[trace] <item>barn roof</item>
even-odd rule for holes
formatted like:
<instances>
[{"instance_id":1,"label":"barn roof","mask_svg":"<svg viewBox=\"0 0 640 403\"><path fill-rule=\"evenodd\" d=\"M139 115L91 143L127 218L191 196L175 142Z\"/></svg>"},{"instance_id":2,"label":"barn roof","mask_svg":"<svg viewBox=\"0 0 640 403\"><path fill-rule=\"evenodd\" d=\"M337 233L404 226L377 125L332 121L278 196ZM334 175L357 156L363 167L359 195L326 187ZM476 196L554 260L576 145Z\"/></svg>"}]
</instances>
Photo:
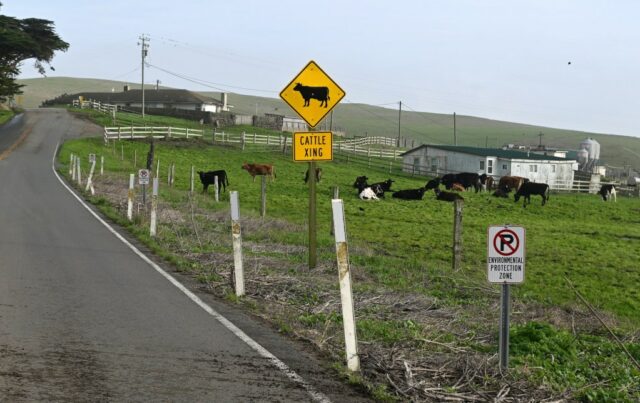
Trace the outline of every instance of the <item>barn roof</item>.
<instances>
[{"instance_id":1,"label":"barn roof","mask_svg":"<svg viewBox=\"0 0 640 403\"><path fill-rule=\"evenodd\" d=\"M441 145L423 145L407 151L400 155L404 156L422 148L428 147L433 148L467 154L488 157L496 157L506 159L514 159L548 161L571 161L574 159L543 155L515 150L491 148L485 148L465 146Z\"/></svg>"}]
</instances>

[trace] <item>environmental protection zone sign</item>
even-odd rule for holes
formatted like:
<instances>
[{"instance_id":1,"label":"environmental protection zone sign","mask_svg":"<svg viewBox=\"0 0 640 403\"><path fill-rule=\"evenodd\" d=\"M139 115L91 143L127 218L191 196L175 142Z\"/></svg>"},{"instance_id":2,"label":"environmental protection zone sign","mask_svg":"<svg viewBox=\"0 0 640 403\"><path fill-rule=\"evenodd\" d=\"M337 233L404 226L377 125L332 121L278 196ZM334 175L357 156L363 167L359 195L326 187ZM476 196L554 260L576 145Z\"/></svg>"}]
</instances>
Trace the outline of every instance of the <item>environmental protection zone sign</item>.
<instances>
[{"instance_id":1,"label":"environmental protection zone sign","mask_svg":"<svg viewBox=\"0 0 640 403\"><path fill-rule=\"evenodd\" d=\"M524 281L525 261L525 229L522 227L506 226L492 226L488 228L487 246L488 248L487 260L488 280L491 283L502 283L502 284L521 283Z\"/></svg>"},{"instance_id":2,"label":"environmental protection zone sign","mask_svg":"<svg viewBox=\"0 0 640 403\"><path fill-rule=\"evenodd\" d=\"M309 126L314 127L337 105L346 94L314 61L310 61L294 79L281 91L280 96Z\"/></svg>"}]
</instances>

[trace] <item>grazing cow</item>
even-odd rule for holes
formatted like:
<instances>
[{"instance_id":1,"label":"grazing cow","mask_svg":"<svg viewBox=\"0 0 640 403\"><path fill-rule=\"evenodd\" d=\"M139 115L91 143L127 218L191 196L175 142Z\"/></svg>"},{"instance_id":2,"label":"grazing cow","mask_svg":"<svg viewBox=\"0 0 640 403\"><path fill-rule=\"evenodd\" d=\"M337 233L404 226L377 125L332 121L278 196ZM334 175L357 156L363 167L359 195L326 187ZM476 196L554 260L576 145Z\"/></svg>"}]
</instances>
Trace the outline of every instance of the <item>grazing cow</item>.
<instances>
[{"instance_id":1,"label":"grazing cow","mask_svg":"<svg viewBox=\"0 0 640 403\"><path fill-rule=\"evenodd\" d=\"M208 186L215 183L215 177L219 178L218 179L218 185L223 187L223 193L229 184L228 178L227 174L225 170L218 170L214 171L210 171L206 172L200 171L197 172L199 176L201 182L203 186L203 193L208 192Z\"/></svg>"},{"instance_id":2,"label":"grazing cow","mask_svg":"<svg viewBox=\"0 0 640 403\"><path fill-rule=\"evenodd\" d=\"M359 192L359 198L362 200L379 200L379 199L374 191L371 187L367 187L365 188Z\"/></svg>"},{"instance_id":3,"label":"grazing cow","mask_svg":"<svg viewBox=\"0 0 640 403\"><path fill-rule=\"evenodd\" d=\"M320 107L325 106L323 107L328 108L327 101L330 100L328 87L315 87L305 86L300 83L297 83L293 90L300 92L304 100L304 104L303 107L308 107L311 99L315 99L320 101Z\"/></svg>"},{"instance_id":4,"label":"grazing cow","mask_svg":"<svg viewBox=\"0 0 640 403\"><path fill-rule=\"evenodd\" d=\"M394 192L392 195L393 198L396 198L408 200L422 200L424 194L426 190L423 186L422 188L401 190Z\"/></svg>"},{"instance_id":5,"label":"grazing cow","mask_svg":"<svg viewBox=\"0 0 640 403\"><path fill-rule=\"evenodd\" d=\"M316 167L315 170L315 174L316 182L320 182L322 175L322 168ZM305 175L304 182L307 183L309 179L309 169L307 169L305 173Z\"/></svg>"},{"instance_id":6,"label":"grazing cow","mask_svg":"<svg viewBox=\"0 0 640 403\"><path fill-rule=\"evenodd\" d=\"M447 174L442 177L441 181L445 186L447 190L450 190L455 183L459 183L466 189L473 187L477 193L481 187L481 182L480 177L477 173L473 173L463 172L464 173L452 174Z\"/></svg>"},{"instance_id":7,"label":"grazing cow","mask_svg":"<svg viewBox=\"0 0 640 403\"><path fill-rule=\"evenodd\" d=\"M459 183L454 183L451 188L451 190L458 191L465 191L465 189L463 185Z\"/></svg>"},{"instance_id":8,"label":"grazing cow","mask_svg":"<svg viewBox=\"0 0 640 403\"><path fill-rule=\"evenodd\" d=\"M508 194L509 192L501 188L497 188L492 195L495 197L504 198L508 198Z\"/></svg>"},{"instance_id":9,"label":"grazing cow","mask_svg":"<svg viewBox=\"0 0 640 403\"><path fill-rule=\"evenodd\" d=\"M431 180L426 183L425 188L426 190L437 189L439 186L441 182L441 178L437 177Z\"/></svg>"},{"instance_id":10,"label":"grazing cow","mask_svg":"<svg viewBox=\"0 0 640 403\"><path fill-rule=\"evenodd\" d=\"M527 182L522 184L514 196L515 202L518 202L520 197L524 196L523 208L527 206L527 201L530 205L530 195L540 195L542 198L542 205L545 205L549 198L549 185L544 183L539 183Z\"/></svg>"},{"instance_id":11,"label":"grazing cow","mask_svg":"<svg viewBox=\"0 0 640 403\"><path fill-rule=\"evenodd\" d=\"M479 178L480 178L481 188L482 191L486 191L490 190L493 186L493 177L485 174L481 174Z\"/></svg>"},{"instance_id":12,"label":"grazing cow","mask_svg":"<svg viewBox=\"0 0 640 403\"><path fill-rule=\"evenodd\" d=\"M610 200L612 196L614 200L614 202L617 201L617 198L615 186L612 184L604 184L606 185L602 185L598 193L600 194L604 202L605 201Z\"/></svg>"},{"instance_id":13,"label":"grazing cow","mask_svg":"<svg viewBox=\"0 0 640 403\"><path fill-rule=\"evenodd\" d=\"M436 188L434 190L436 197L437 200L444 201L453 202L456 200L464 200L464 198L458 194L452 192L440 191L440 189Z\"/></svg>"},{"instance_id":14,"label":"grazing cow","mask_svg":"<svg viewBox=\"0 0 640 403\"><path fill-rule=\"evenodd\" d=\"M245 162L240 169L248 170L247 171L253 178L254 183L255 181L255 175L262 175L267 176L274 180L276 176L275 173L275 167L271 164L256 164L254 163L250 164Z\"/></svg>"},{"instance_id":15,"label":"grazing cow","mask_svg":"<svg viewBox=\"0 0 640 403\"><path fill-rule=\"evenodd\" d=\"M518 176L504 176L499 179L498 188L507 191L507 193L513 190L518 191L520 187L521 187L523 183L528 182L528 179Z\"/></svg>"}]
</instances>

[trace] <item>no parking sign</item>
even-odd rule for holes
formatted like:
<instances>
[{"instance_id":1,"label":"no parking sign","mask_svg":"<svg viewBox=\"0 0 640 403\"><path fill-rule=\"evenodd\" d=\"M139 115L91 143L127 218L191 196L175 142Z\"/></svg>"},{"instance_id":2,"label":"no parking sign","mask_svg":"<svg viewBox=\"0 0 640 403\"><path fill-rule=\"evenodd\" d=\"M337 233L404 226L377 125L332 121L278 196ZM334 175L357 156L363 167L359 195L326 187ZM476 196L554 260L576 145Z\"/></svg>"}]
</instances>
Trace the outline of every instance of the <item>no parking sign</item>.
<instances>
[{"instance_id":1,"label":"no parking sign","mask_svg":"<svg viewBox=\"0 0 640 403\"><path fill-rule=\"evenodd\" d=\"M492 226L488 228L487 246L488 248L487 260L488 280L491 283L515 284L524 282L525 256L525 229L522 227L504 226Z\"/></svg>"}]
</instances>

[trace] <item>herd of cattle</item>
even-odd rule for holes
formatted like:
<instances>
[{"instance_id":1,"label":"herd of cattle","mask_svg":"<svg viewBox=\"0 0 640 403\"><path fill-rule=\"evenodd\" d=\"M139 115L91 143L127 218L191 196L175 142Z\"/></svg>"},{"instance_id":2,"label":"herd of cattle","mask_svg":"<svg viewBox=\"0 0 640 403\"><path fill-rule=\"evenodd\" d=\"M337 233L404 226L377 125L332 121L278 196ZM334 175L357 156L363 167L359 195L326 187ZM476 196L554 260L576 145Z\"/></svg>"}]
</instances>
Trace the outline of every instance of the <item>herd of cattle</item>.
<instances>
[{"instance_id":1,"label":"herd of cattle","mask_svg":"<svg viewBox=\"0 0 640 403\"><path fill-rule=\"evenodd\" d=\"M358 190L358 197L363 200L378 200L384 197L385 193L392 192L392 198L411 200L422 200L425 193L429 190L433 190L437 200L453 202L464 198L457 192L473 189L477 192L493 189L493 178L484 174L470 173L449 174L435 178L427 182L424 187L392 191L391 187L394 182L391 178L381 182L369 184L366 176L358 176L352 186ZM510 192L514 191L514 199L517 203L520 198L524 198L523 207L531 203L531 195L538 195L542 197L543 207L549 199L549 193L550 189L548 184L531 182L526 178L515 176L502 176L496 185L493 197L508 198ZM215 184L217 178L218 186L222 186L224 192L229 184L227 173L223 170L205 172L197 171L203 186L203 193L207 191L209 185ZM275 167L271 164L245 163L240 167L252 176L254 183L256 176L266 176L275 180ZM616 202L616 190L614 185L602 185L599 193L604 201L612 199ZM318 183L322 176L322 168L316 168L315 178ZM309 179L309 172L307 169L304 179L305 184ZM440 185L444 186L447 191L440 190Z\"/></svg>"}]
</instances>

